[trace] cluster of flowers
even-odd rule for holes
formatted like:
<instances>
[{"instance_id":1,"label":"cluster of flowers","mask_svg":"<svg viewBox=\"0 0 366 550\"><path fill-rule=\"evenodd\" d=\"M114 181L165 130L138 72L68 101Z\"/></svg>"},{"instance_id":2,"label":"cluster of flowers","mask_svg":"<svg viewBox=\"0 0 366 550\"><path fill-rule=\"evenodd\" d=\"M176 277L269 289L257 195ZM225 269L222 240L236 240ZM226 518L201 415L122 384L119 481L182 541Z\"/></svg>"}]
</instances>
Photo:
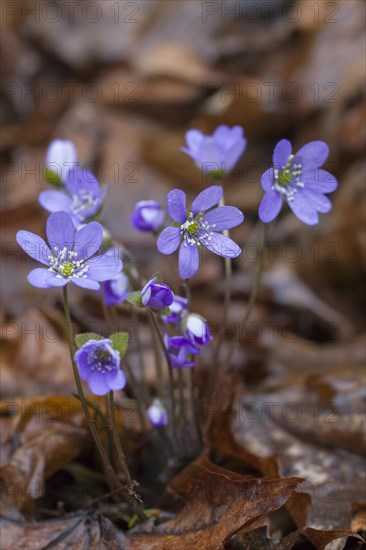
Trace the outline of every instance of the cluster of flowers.
<instances>
[{"instance_id":1,"label":"cluster of flowers","mask_svg":"<svg viewBox=\"0 0 366 550\"><path fill-rule=\"evenodd\" d=\"M175 325L181 334L173 335L165 334L164 341L173 368L192 367L201 347L209 343L211 336L206 321L198 315L188 312L187 299L175 295L169 287L154 277L138 292L131 292L129 276L123 271L122 260L113 248L106 249L103 243L105 231L100 221L108 186L100 184L91 172L80 168L76 150L73 142L57 140L50 145L47 154L45 175L49 182L63 188L44 191L39 195L39 202L50 214L46 228L48 244L39 236L24 230L17 232L17 241L25 252L45 266L31 270L27 281L39 288L62 287L71 282L86 289L99 290L102 282L103 297L107 306L113 306L126 300L140 307L150 308L156 314L161 315L166 325ZM228 230L242 224L244 216L236 207L223 205L223 190L221 185L212 185L199 193L188 208L186 195L180 188L169 191L166 201L167 211L172 221L170 225L162 229L166 214L160 204L153 199L137 202L130 221L137 230L152 233L157 237L157 248L163 254L171 254L179 250L179 274L182 279L190 279L199 270L199 250L203 247L222 257L235 258L241 253L240 247L226 235ZM274 149L273 164L261 177L261 184L265 192L259 208L258 217L266 224L276 219L285 201L299 219L310 226L318 222L318 213L327 213L332 204L325 194L336 190L338 180L321 168L329 153L328 145L320 141L310 142L293 155L291 143L287 140L281 140ZM241 127L220 126L208 137L196 129L186 133L187 146L181 149L195 161L198 168L218 183L230 172L245 150L246 142ZM127 381L120 367L120 352L113 348L109 339L90 339L74 355L81 378L88 382L91 393L104 396L108 391L122 389ZM151 422L155 425L165 425L166 413L160 402L154 401L149 411Z\"/></svg>"},{"instance_id":2,"label":"cluster of flowers","mask_svg":"<svg viewBox=\"0 0 366 550\"><path fill-rule=\"evenodd\" d=\"M192 356L200 354L199 346L206 346L212 339L207 322L204 318L197 314L188 312L188 299L174 294L167 284L158 282L158 275L149 280L141 291L131 293L126 300L138 307L147 307L157 314L161 316L166 325L173 325L180 328L182 334L177 336L169 336L166 332L164 335L164 341L170 360L172 368L180 368L193 367L195 363Z\"/></svg>"}]
</instances>

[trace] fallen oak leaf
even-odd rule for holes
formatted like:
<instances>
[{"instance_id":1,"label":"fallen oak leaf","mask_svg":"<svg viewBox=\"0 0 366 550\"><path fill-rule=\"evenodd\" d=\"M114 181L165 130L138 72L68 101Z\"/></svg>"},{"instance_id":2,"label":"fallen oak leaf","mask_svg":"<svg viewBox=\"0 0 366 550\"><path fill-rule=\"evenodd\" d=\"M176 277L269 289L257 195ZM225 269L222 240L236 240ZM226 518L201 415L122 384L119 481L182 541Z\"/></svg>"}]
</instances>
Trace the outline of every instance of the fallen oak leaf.
<instances>
[{"instance_id":1,"label":"fallen oak leaf","mask_svg":"<svg viewBox=\"0 0 366 550\"><path fill-rule=\"evenodd\" d=\"M298 527L314 529L308 533L327 532L327 537L341 529L344 536L351 536L352 503L364 501L364 461L362 457L345 450L337 448L337 438L333 437L333 449L323 447L330 439L318 437L317 445L309 441L310 424L306 426L305 434L303 427L304 419L309 418L305 414L310 406L317 411L316 404L305 391L305 385L299 394L299 388L293 386L288 389L279 389L276 393L271 386L271 392L251 393L246 392L243 396L243 388L237 388L236 404L242 403L240 421L228 414L217 415L216 424L213 434L219 429L221 434L226 429L234 439L232 446L229 437L226 441L225 453L248 461L266 475L272 475L277 462L278 473L282 476L301 476L307 480L300 487L301 493L293 492L286 505ZM312 433L319 433L327 428L321 413L313 424ZM301 416L294 422L293 411L301 411ZM331 421L329 433L336 435ZM341 443L344 448L344 438L342 433ZM216 446L220 442L216 433ZM348 412L344 405L343 413Z\"/></svg>"},{"instance_id":2,"label":"fallen oak leaf","mask_svg":"<svg viewBox=\"0 0 366 550\"><path fill-rule=\"evenodd\" d=\"M274 479L257 479L251 476L243 476L211 463L205 452L173 479L162 500L163 507L169 507L169 501L177 497L186 501L183 507L176 517L144 533L144 526L139 527L130 538L133 547L140 550L149 549L182 549L199 550L206 547L215 550L223 549L226 541L241 528L260 517L282 506L302 481L300 478Z\"/></svg>"}]
</instances>

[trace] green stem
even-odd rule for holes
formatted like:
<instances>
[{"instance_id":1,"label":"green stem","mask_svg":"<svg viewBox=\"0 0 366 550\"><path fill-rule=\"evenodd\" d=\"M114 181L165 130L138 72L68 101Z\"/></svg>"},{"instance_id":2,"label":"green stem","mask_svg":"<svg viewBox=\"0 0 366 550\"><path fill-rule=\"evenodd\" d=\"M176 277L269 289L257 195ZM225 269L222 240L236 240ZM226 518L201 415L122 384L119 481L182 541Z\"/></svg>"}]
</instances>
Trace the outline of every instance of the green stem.
<instances>
[{"instance_id":1,"label":"green stem","mask_svg":"<svg viewBox=\"0 0 366 550\"><path fill-rule=\"evenodd\" d=\"M143 404L147 408L147 404L141 391L140 393L139 383L134 374L133 369L125 356L124 361L128 375L129 381L137 404L137 408L142 428L145 431L147 431L148 427L146 419L144 412Z\"/></svg>"},{"instance_id":2,"label":"green stem","mask_svg":"<svg viewBox=\"0 0 366 550\"><path fill-rule=\"evenodd\" d=\"M121 491L125 489L115 472L112 466L108 456L105 450L94 421L90 414L78 371L74 358L75 350L73 338L73 331L68 298L67 287L66 284L63 288L63 301L66 320L68 339L69 348L74 377L80 401L82 406L83 412L101 457L106 473L115 486L119 488ZM138 514L141 520L145 519L143 512ZM136 511L137 502L134 502L134 507ZM129 499L131 502L131 498L129 494Z\"/></svg>"},{"instance_id":3,"label":"green stem","mask_svg":"<svg viewBox=\"0 0 366 550\"><path fill-rule=\"evenodd\" d=\"M189 375L189 391L191 406L193 426L194 426L196 433L198 442L201 443L202 441L202 437L201 428L198 415L197 416L197 411L196 402L194 394L194 368L191 367Z\"/></svg>"},{"instance_id":4,"label":"green stem","mask_svg":"<svg viewBox=\"0 0 366 550\"><path fill-rule=\"evenodd\" d=\"M187 303L188 309L189 313L191 308L192 302L192 295L191 290L190 283L189 279L186 279L185 282L185 291L188 304Z\"/></svg>"},{"instance_id":5,"label":"green stem","mask_svg":"<svg viewBox=\"0 0 366 550\"><path fill-rule=\"evenodd\" d=\"M202 440L201 430L197 416L197 410L195 398L194 393L194 379L195 367L191 367L189 375L189 383L188 388L190 403L192 418L193 425L195 430L198 441L201 442ZM192 301L191 285L188 278L185 282L186 297L188 302L188 311L192 310L191 309Z\"/></svg>"},{"instance_id":6,"label":"green stem","mask_svg":"<svg viewBox=\"0 0 366 550\"><path fill-rule=\"evenodd\" d=\"M70 313L67 290L67 284L63 288L63 303L66 320L68 340L70 355L73 371L75 381L79 398L82 406L83 412L101 457L106 472L109 477L116 486L122 489L123 487L121 483L113 469L103 445L93 419L90 414L78 371L74 358L75 348L74 348L72 323Z\"/></svg>"},{"instance_id":7,"label":"green stem","mask_svg":"<svg viewBox=\"0 0 366 550\"><path fill-rule=\"evenodd\" d=\"M149 394L146 375L146 366L144 358L143 351L140 338L140 334L138 328L139 326L137 313L135 307L131 305L132 311L132 321L136 330L137 338L136 347L139 360L140 378L141 389L141 393L143 396L143 400L146 401L148 400Z\"/></svg>"},{"instance_id":8,"label":"green stem","mask_svg":"<svg viewBox=\"0 0 366 550\"><path fill-rule=\"evenodd\" d=\"M117 453L118 460L127 481L128 487L128 493L132 502L136 514L138 515L139 519L143 521L145 518L140 498L137 494L134 489L134 483L131 478L126 459L121 444L116 420L114 399L113 395L113 391L110 391L107 397L107 400L110 413L110 419L113 439L114 443Z\"/></svg>"},{"instance_id":9,"label":"green stem","mask_svg":"<svg viewBox=\"0 0 366 550\"><path fill-rule=\"evenodd\" d=\"M185 387L183 374L182 369L178 369L178 379L179 399L180 403L181 415L183 426L183 433L186 437L188 434L188 421L185 403L184 388Z\"/></svg>"},{"instance_id":10,"label":"green stem","mask_svg":"<svg viewBox=\"0 0 366 550\"><path fill-rule=\"evenodd\" d=\"M172 428L173 438L176 444L178 443L176 424L175 411L176 413L176 404L174 390L174 386L173 371L170 358L162 335L153 313L149 309L149 318L154 329L154 331L159 341L167 363L168 368L170 397Z\"/></svg>"},{"instance_id":11,"label":"green stem","mask_svg":"<svg viewBox=\"0 0 366 550\"><path fill-rule=\"evenodd\" d=\"M251 316L252 312L258 293L260 286L264 265L264 248L267 237L268 236L269 224L263 224L263 234L261 244L261 254L256 274L254 283L248 302L244 317L243 317L241 333L245 334L244 333L249 320ZM236 344L231 347L229 354L225 362L226 365L230 365L230 361L235 350L240 344L240 339Z\"/></svg>"},{"instance_id":12,"label":"green stem","mask_svg":"<svg viewBox=\"0 0 366 550\"><path fill-rule=\"evenodd\" d=\"M125 357L125 362L127 370L129 377L129 384L131 385L136 401L140 418L140 421L143 429L147 429L146 419L145 419L142 407L143 399L141 401L141 392L140 394L138 383L134 375L131 367L126 358ZM113 332L114 330L118 330L118 319L115 312L113 308L108 309L103 299L102 301L104 313L108 328L109 332ZM137 317L134 309L132 310L135 315L134 322L137 327Z\"/></svg>"},{"instance_id":13,"label":"green stem","mask_svg":"<svg viewBox=\"0 0 366 550\"><path fill-rule=\"evenodd\" d=\"M155 362L157 378L158 381L161 381L163 378L163 373L161 363L161 358L158 347L159 332L156 326L155 320L151 311L149 309L148 321L149 319L150 330L152 337Z\"/></svg>"},{"instance_id":14,"label":"green stem","mask_svg":"<svg viewBox=\"0 0 366 550\"><path fill-rule=\"evenodd\" d=\"M103 295L101 298L102 304L103 313L107 324L107 327L108 331L113 332L114 332L114 325L111 313L109 309L104 300L104 299Z\"/></svg>"},{"instance_id":15,"label":"green stem","mask_svg":"<svg viewBox=\"0 0 366 550\"><path fill-rule=\"evenodd\" d=\"M222 345L224 338L229 311L231 298L232 269L232 263L231 258L226 257L224 258L225 278L225 285L224 304L223 311L220 324L220 328L214 352L214 360L212 368L212 375L214 379L220 364L220 353ZM223 235L229 239L229 230L223 230ZM224 206L225 201L223 196L219 203L219 207Z\"/></svg>"}]
</instances>

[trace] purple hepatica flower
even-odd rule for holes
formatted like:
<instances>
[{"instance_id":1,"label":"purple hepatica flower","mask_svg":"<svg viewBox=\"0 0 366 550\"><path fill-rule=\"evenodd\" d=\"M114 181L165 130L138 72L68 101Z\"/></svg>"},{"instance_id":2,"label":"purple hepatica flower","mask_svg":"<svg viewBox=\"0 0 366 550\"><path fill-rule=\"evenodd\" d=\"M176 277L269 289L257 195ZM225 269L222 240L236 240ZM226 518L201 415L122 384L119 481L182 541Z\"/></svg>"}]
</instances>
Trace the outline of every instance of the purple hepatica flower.
<instances>
[{"instance_id":1,"label":"purple hepatica flower","mask_svg":"<svg viewBox=\"0 0 366 550\"><path fill-rule=\"evenodd\" d=\"M167 412L160 399L155 398L151 405L147 410L147 415L150 421L151 425L155 428L161 428L167 426L168 422L168 416Z\"/></svg>"},{"instance_id":2,"label":"purple hepatica flower","mask_svg":"<svg viewBox=\"0 0 366 550\"><path fill-rule=\"evenodd\" d=\"M165 284L156 284L157 278L158 277L154 277L144 286L141 292L141 297L143 306L158 310L164 309L172 304L174 296L170 288Z\"/></svg>"},{"instance_id":3,"label":"purple hepatica flower","mask_svg":"<svg viewBox=\"0 0 366 550\"><path fill-rule=\"evenodd\" d=\"M116 304L123 303L127 297L130 293L128 276L122 271L112 279L107 281L103 285L103 291L105 303L108 306L112 306Z\"/></svg>"},{"instance_id":4,"label":"purple hepatica flower","mask_svg":"<svg viewBox=\"0 0 366 550\"><path fill-rule=\"evenodd\" d=\"M78 156L74 145L71 141L63 140L53 140L49 146L46 155L46 165L45 167L55 173L60 178L62 182L65 182L68 171L73 168L78 164Z\"/></svg>"},{"instance_id":5,"label":"purple hepatica flower","mask_svg":"<svg viewBox=\"0 0 366 550\"><path fill-rule=\"evenodd\" d=\"M101 187L94 175L91 172L75 168L68 170L65 181L65 185L67 192L51 190L41 192L39 196L39 201L42 206L50 212L56 212L63 211L70 214L76 227L97 214L101 210L108 186Z\"/></svg>"},{"instance_id":6,"label":"purple hepatica flower","mask_svg":"<svg viewBox=\"0 0 366 550\"><path fill-rule=\"evenodd\" d=\"M268 169L262 176L261 183L265 193L259 208L259 217L263 222L268 223L275 219L281 209L284 200L287 201L294 214L303 222L311 226L318 222L318 212L327 213L331 208L331 201L324 195L333 191L337 188L338 183L335 177L319 167L327 160L329 152L327 144L321 141L314 141L305 145L293 156L290 141L283 139L276 145L273 155L273 168Z\"/></svg>"},{"instance_id":7,"label":"purple hepatica flower","mask_svg":"<svg viewBox=\"0 0 366 550\"><path fill-rule=\"evenodd\" d=\"M184 314L188 311L188 301L187 299L177 295L174 295L173 301L169 307L171 314L168 316L163 316L162 318L165 323L180 323Z\"/></svg>"},{"instance_id":8,"label":"purple hepatica flower","mask_svg":"<svg viewBox=\"0 0 366 550\"><path fill-rule=\"evenodd\" d=\"M58 212L50 215L47 221L46 232L49 245L40 237L30 232L22 230L18 232L16 237L18 243L28 255L45 265L47 267L33 269L28 276L28 281L34 286L40 288L48 288L54 286L66 286L70 281L80 287L95 290L100 288L99 282L111 279L122 270L122 262L108 251L100 256L95 256L102 244L103 228L98 222L91 222L76 231L71 218L66 212Z\"/></svg>"},{"instance_id":9,"label":"purple hepatica flower","mask_svg":"<svg viewBox=\"0 0 366 550\"><path fill-rule=\"evenodd\" d=\"M139 201L135 206L134 211L131 217L131 222L134 227L138 230L144 232L151 232L156 233L160 228L163 223L165 217L165 213L159 202L154 200Z\"/></svg>"},{"instance_id":10,"label":"purple hepatica flower","mask_svg":"<svg viewBox=\"0 0 366 550\"><path fill-rule=\"evenodd\" d=\"M159 251L164 254L170 254L176 251L180 244L179 259L179 274L182 279L187 279L195 275L199 266L199 260L198 247L202 245L217 255L232 258L237 257L241 252L239 246L232 240L218 232L238 226L244 219L242 212L235 207L229 206L222 206L206 212L208 210L219 202L224 192L220 186L212 186L199 193L192 204L190 210L186 211L186 194L178 189L173 190L167 194L167 208L169 214L176 224L164 229L158 238L157 245Z\"/></svg>"},{"instance_id":11,"label":"purple hepatica flower","mask_svg":"<svg viewBox=\"0 0 366 550\"><path fill-rule=\"evenodd\" d=\"M196 314L192 313L187 315L183 322L184 327L186 335L193 344L203 346L207 345L212 339L212 338L207 322L204 318Z\"/></svg>"},{"instance_id":12,"label":"purple hepatica flower","mask_svg":"<svg viewBox=\"0 0 366 550\"><path fill-rule=\"evenodd\" d=\"M200 350L195 346L192 343L187 337L183 336L179 336L169 337L166 333L164 336L164 340L170 359L172 368L189 368L195 366L195 362L192 356L200 354Z\"/></svg>"},{"instance_id":13,"label":"purple hepatica flower","mask_svg":"<svg viewBox=\"0 0 366 550\"><path fill-rule=\"evenodd\" d=\"M111 391L124 389L126 383L126 378L120 367L120 356L119 352L111 347L111 340L107 339L97 340L92 339L87 342L75 353L74 358L81 378L87 382L92 393L99 396L105 395Z\"/></svg>"},{"instance_id":14,"label":"purple hepatica flower","mask_svg":"<svg viewBox=\"0 0 366 550\"><path fill-rule=\"evenodd\" d=\"M193 129L186 133L186 140L188 148L182 146L182 151L192 157L200 169L205 172L220 176L230 171L242 155L246 147L246 140L243 135L243 128L236 126L230 128L224 124L216 128L212 135L207 136L198 130Z\"/></svg>"}]
</instances>

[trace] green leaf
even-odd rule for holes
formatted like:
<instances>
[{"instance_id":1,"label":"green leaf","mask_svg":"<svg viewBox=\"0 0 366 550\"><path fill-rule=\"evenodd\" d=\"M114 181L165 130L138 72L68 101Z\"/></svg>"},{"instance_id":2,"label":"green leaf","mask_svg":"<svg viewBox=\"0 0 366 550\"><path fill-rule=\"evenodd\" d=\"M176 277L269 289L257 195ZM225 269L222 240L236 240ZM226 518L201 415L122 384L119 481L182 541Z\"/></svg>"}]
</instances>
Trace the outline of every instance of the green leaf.
<instances>
[{"instance_id":1,"label":"green leaf","mask_svg":"<svg viewBox=\"0 0 366 550\"><path fill-rule=\"evenodd\" d=\"M102 340L105 338L104 337L98 334L89 332L91 333L85 333L77 334L75 337L75 341L78 348L82 347L82 346L90 340Z\"/></svg>"},{"instance_id":2,"label":"green leaf","mask_svg":"<svg viewBox=\"0 0 366 550\"><path fill-rule=\"evenodd\" d=\"M123 357L127 351L129 335L127 332L117 332L109 336L109 338L112 342L112 348L118 350L120 354L121 357Z\"/></svg>"},{"instance_id":3,"label":"green leaf","mask_svg":"<svg viewBox=\"0 0 366 550\"><path fill-rule=\"evenodd\" d=\"M136 306L137 307L144 307L142 303L141 293L139 291L135 291L128 295L128 296L126 299L126 301Z\"/></svg>"},{"instance_id":4,"label":"green leaf","mask_svg":"<svg viewBox=\"0 0 366 550\"><path fill-rule=\"evenodd\" d=\"M46 181L52 185L56 186L57 187L63 187L63 183L61 179L61 176L59 175L48 167L44 167L42 173L43 171L43 176Z\"/></svg>"},{"instance_id":5,"label":"green leaf","mask_svg":"<svg viewBox=\"0 0 366 550\"><path fill-rule=\"evenodd\" d=\"M169 307L164 307L164 308L159 310L155 309L152 308L153 312L158 315L161 316L167 316L171 315L171 311Z\"/></svg>"}]
</instances>

